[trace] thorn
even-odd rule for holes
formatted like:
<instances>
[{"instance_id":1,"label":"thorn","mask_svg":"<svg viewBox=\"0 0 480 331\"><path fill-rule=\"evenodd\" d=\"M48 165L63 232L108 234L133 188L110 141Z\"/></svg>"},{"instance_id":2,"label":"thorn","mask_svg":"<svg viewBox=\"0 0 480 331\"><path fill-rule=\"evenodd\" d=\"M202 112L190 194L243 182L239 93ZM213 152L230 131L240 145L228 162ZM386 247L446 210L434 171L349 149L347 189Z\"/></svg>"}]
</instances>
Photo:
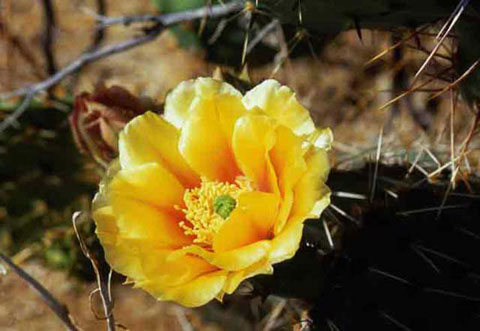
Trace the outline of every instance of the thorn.
<instances>
[{"instance_id":1,"label":"thorn","mask_svg":"<svg viewBox=\"0 0 480 331\"><path fill-rule=\"evenodd\" d=\"M446 254L417 244L413 246L419 249L432 254L439 257L451 262L455 263L468 268L470 266L469 265L461 261Z\"/></svg>"},{"instance_id":2,"label":"thorn","mask_svg":"<svg viewBox=\"0 0 480 331\"><path fill-rule=\"evenodd\" d=\"M336 196L336 197L352 199L363 200L367 199L367 197L365 195L356 193L339 191L334 191L336 192L332 192L332 196Z\"/></svg>"},{"instance_id":3,"label":"thorn","mask_svg":"<svg viewBox=\"0 0 480 331\"><path fill-rule=\"evenodd\" d=\"M415 75L412 82L412 86L426 67L438 50L443 43L446 37L447 37L461 15L469 1L470 0L461 0L459 4L454 11L447 21L448 23L450 20L448 27L425 61ZM444 30L443 27L440 32ZM438 37L440 37L440 33L439 33Z\"/></svg>"},{"instance_id":4,"label":"thorn","mask_svg":"<svg viewBox=\"0 0 480 331\"><path fill-rule=\"evenodd\" d=\"M391 316L385 313L386 312L379 311L380 316L386 319L399 328L405 331L411 331L411 329L406 326Z\"/></svg>"},{"instance_id":5,"label":"thorn","mask_svg":"<svg viewBox=\"0 0 480 331\"><path fill-rule=\"evenodd\" d=\"M242 71L241 71L239 76L237 77L240 79L246 82L252 83L251 82L251 77L250 79L248 64L245 64L243 67Z\"/></svg>"},{"instance_id":6,"label":"thorn","mask_svg":"<svg viewBox=\"0 0 480 331\"><path fill-rule=\"evenodd\" d=\"M322 220L323 225L327 238L329 244L331 249L333 249L335 248L334 245L330 231L326 222L324 221L326 220Z\"/></svg>"},{"instance_id":7,"label":"thorn","mask_svg":"<svg viewBox=\"0 0 480 331\"><path fill-rule=\"evenodd\" d=\"M422 148L415 158L413 162L407 172L407 173L405 177L408 177L416 166L419 160L423 154L424 152L424 147L422 147Z\"/></svg>"},{"instance_id":8,"label":"thorn","mask_svg":"<svg viewBox=\"0 0 480 331\"><path fill-rule=\"evenodd\" d=\"M354 23L357 35L361 43L364 44L363 39L360 23L358 17L354 17Z\"/></svg>"},{"instance_id":9,"label":"thorn","mask_svg":"<svg viewBox=\"0 0 480 331\"><path fill-rule=\"evenodd\" d=\"M453 292L440 289L430 288L426 288L425 291L428 292L436 293L441 294L447 296L453 297L470 301L480 302L480 298L468 296L460 293Z\"/></svg>"},{"instance_id":10,"label":"thorn","mask_svg":"<svg viewBox=\"0 0 480 331\"><path fill-rule=\"evenodd\" d=\"M426 29L430 27L430 25L426 25L419 30L413 32L406 37L386 49L375 56L364 64L365 68L366 67L375 62L387 54L391 51L397 48L413 37L417 35L419 33L426 30Z\"/></svg>"},{"instance_id":11,"label":"thorn","mask_svg":"<svg viewBox=\"0 0 480 331\"><path fill-rule=\"evenodd\" d=\"M448 67L435 76L424 82L416 87L413 87L396 97L386 103L379 108L378 110L382 110L386 108L406 96L420 89L438 79L438 77L442 75L452 69L454 68L452 67Z\"/></svg>"},{"instance_id":12,"label":"thorn","mask_svg":"<svg viewBox=\"0 0 480 331\"><path fill-rule=\"evenodd\" d=\"M247 46L247 55L261 42L264 40L267 35L271 32L279 25L279 21L277 19L273 19L272 21L261 29Z\"/></svg>"},{"instance_id":13,"label":"thorn","mask_svg":"<svg viewBox=\"0 0 480 331\"><path fill-rule=\"evenodd\" d=\"M336 206L337 205L331 204L330 203L329 207L336 211L339 214L356 224L360 224L360 221L351 216L343 210Z\"/></svg>"},{"instance_id":14,"label":"thorn","mask_svg":"<svg viewBox=\"0 0 480 331\"><path fill-rule=\"evenodd\" d=\"M462 227L457 229L462 233L467 235L477 240L480 240L480 235L473 232L469 230Z\"/></svg>"},{"instance_id":15,"label":"thorn","mask_svg":"<svg viewBox=\"0 0 480 331\"><path fill-rule=\"evenodd\" d=\"M376 156L374 173L372 185L372 189L370 195L370 203L373 202L374 197L376 189L376 183L378 174L378 170L381 153L383 134L384 127L382 125L379 135L378 139Z\"/></svg>"},{"instance_id":16,"label":"thorn","mask_svg":"<svg viewBox=\"0 0 480 331\"><path fill-rule=\"evenodd\" d=\"M451 169L452 176L451 178L452 188L455 190L456 183L454 175L455 171L455 166L454 162L455 156L455 144L454 121L454 115L458 98L458 94L451 90L450 93L450 147Z\"/></svg>"},{"instance_id":17,"label":"thorn","mask_svg":"<svg viewBox=\"0 0 480 331\"><path fill-rule=\"evenodd\" d=\"M436 207L431 207L419 209L405 211L401 212L397 212L396 215L403 216L408 216L414 214L430 212L439 211L437 210L455 209L466 208L470 205L466 204L461 204L463 205L452 205Z\"/></svg>"},{"instance_id":18,"label":"thorn","mask_svg":"<svg viewBox=\"0 0 480 331\"><path fill-rule=\"evenodd\" d=\"M340 331L340 329L338 328L334 322L329 319L327 319L327 323L331 331Z\"/></svg>"},{"instance_id":19,"label":"thorn","mask_svg":"<svg viewBox=\"0 0 480 331\"><path fill-rule=\"evenodd\" d=\"M418 249L413 245L410 245L411 249L415 252L425 261L426 261L429 266L430 266L439 274L441 273L439 268L434 264L432 260L427 257L423 252Z\"/></svg>"},{"instance_id":20,"label":"thorn","mask_svg":"<svg viewBox=\"0 0 480 331\"><path fill-rule=\"evenodd\" d=\"M392 274L388 272L384 271L371 267L370 267L367 269L371 272L376 273L383 276L397 281L408 285L413 285L412 283L407 280L400 277Z\"/></svg>"},{"instance_id":21,"label":"thorn","mask_svg":"<svg viewBox=\"0 0 480 331\"><path fill-rule=\"evenodd\" d=\"M457 6L449 17L436 36L437 41L438 40L442 34L447 35L448 35L448 31L444 33L445 30L449 25L450 24L449 31L452 27L452 23L451 25L452 20L458 11L461 9L464 10L460 7L466 7L466 5L468 5L469 0L460 0Z\"/></svg>"},{"instance_id":22,"label":"thorn","mask_svg":"<svg viewBox=\"0 0 480 331\"><path fill-rule=\"evenodd\" d=\"M441 203L440 208L437 213L436 218L436 220L439 220L441 216L441 214L446 203L450 192L452 188L452 183L450 180L446 191Z\"/></svg>"},{"instance_id":23,"label":"thorn","mask_svg":"<svg viewBox=\"0 0 480 331\"><path fill-rule=\"evenodd\" d=\"M439 168L441 165L441 164L437 158L435 156L430 150L428 147L426 147L424 148L427 153L430 157L437 165Z\"/></svg>"},{"instance_id":24,"label":"thorn","mask_svg":"<svg viewBox=\"0 0 480 331\"><path fill-rule=\"evenodd\" d=\"M388 189L384 189L386 193L394 198L394 199L398 199L399 195L398 197L398 194Z\"/></svg>"},{"instance_id":25,"label":"thorn","mask_svg":"<svg viewBox=\"0 0 480 331\"><path fill-rule=\"evenodd\" d=\"M222 70L220 66L216 66L212 75L212 78L219 80L224 81L224 76Z\"/></svg>"},{"instance_id":26,"label":"thorn","mask_svg":"<svg viewBox=\"0 0 480 331\"><path fill-rule=\"evenodd\" d=\"M428 175L429 178L431 178L442 172L445 168L449 167L450 165L458 160L463 156L461 154L454 159L446 163L442 166L429 174ZM464 153L467 154L468 154L468 152Z\"/></svg>"},{"instance_id":27,"label":"thorn","mask_svg":"<svg viewBox=\"0 0 480 331\"><path fill-rule=\"evenodd\" d=\"M451 83L444 88L440 91L429 98L428 97L427 101L434 99L455 87L457 85L465 79L466 79L471 72L477 67L480 62L480 59L478 59L457 79L452 83Z\"/></svg>"}]
</instances>

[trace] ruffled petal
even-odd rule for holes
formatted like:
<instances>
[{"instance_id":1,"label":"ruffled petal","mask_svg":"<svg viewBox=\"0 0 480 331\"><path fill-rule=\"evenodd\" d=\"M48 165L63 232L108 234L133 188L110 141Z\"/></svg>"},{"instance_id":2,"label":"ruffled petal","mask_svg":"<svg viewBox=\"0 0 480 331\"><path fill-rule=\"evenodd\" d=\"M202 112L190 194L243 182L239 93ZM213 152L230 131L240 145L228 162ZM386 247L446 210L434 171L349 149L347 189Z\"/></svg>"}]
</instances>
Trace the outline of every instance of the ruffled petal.
<instances>
[{"instance_id":1,"label":"ruffled petal","mask_svg":"<svg viewBox=\"0 0 480 331\"><path fill-rule=\"evenodd\" d=\"M292 131L284 126L279 126L276 133L277 137L276 143L270 153L271 160L278 178L278 182L282 198L282 202L278 218L275 224L274 235L278 234L283 228L289 216L294 198L294 194L293 189L307 169L306 163L304 159L302 147L302 139L292 133Z\"/></svg>"},{"instance_id":2,"label":"ruffled petal","mask_svg":"<svg viewBox=\"0 0 480 331\"><path fill-rule=\"evenodd\" d=\"M137 200L162 208L172 209L174 205L183 205L183 196L185 189L175 176L158 163L148 163L137 167L124 169L119 171L110 183L108 187L110 194L120 195L126 198Z\"/></svg>"},{"instance_id":3,"label":"ruffled petal","mask_svg":"<svg viewBox=\"0 0 480 331\"><path fill-rule=\"evenodd\" d=\"M165 300L174 301L186 307L197 307L205 304L212 300L221 292L227 278L227 271L216 271L200 276L185 284L179 286L167 287L160 281L153 280L145 282L141 286L159 300Z\"/></svg>"},{"instance_id":4,"label":"ruffled petal","mask_svg":"<svg viewBox=\"0 0 480 331\"><path fill-rule=\"evenodd\" d=\"M159 163L175 175L184 186L189 188L199 185L200 180L197 174L191 169L178 150L179 133L177 129L160 116L151 112L148 112L137 117L127 124L124 129L120 134L119 140L120 162L122 168L126 169L153 162Z\"/></svg>"},{"instance_id":5,"label":"ruffled petal","mask_svg":"<svg viewBox=\"0 0 480 331\"><path fill-rule=\"evenodd\" d=\"M291 129L297 135L307 135L315 132L315 126L307 109L300 104L296 98L295 94L290 88L283 86L275 80L266 80L251 90L247 92L243 99L245 105L248 110L255 109L256 107L260 108L268 115L275 119L281 124Z\"/></svg>"},{"instance_id":6,"label":"ruffled petal","mask_svg":"<svg viewBox=\"0 0 480 331\"><path fill-rule=\"evenodd\" d=\"M329 165L327 153L322 149L320 149L306 157L307 165L307 172L303 176L295 187L295 200L293 205L291 214L305 217L319 217L322 212L330 202L330 190L325 184L329 171Z\"/></svg>"},{"instance_id":7,"label":"ruffled petal","mask_svg":"<svg viewBox=\"0 0 480 331\"><path fill-rule=\"evenodd\" d=\"M306 157L307 166L307 170L293 190L295 197L290 216L285 226L280 233L276 235L272 242L272 247L269 259L272 263L276 263L292 257L297 250L302 237L303 225L304 221L308 218L318 218L323 210L327 207L330 202L330 191L325 184L326 177L329 170L328 159L325 151L321 149Z\"/></svg>"},{"instance_id":8,"label":"ruffled petal","mask_svg":"<svg viewBox=\"0 0 480 331\"><path fill-rule=\"evenodd\" d=\"M191 243L191 238L186 236L178 224L179 221L183 216L181 212L174 209L172 205L170 209L165 208L161 208L150 202L139 198L135 199L127 192L116 190L108 191L108 200L110 201L120 235L127 238L133 238L157 241L158 246L174 248L182 247Z\"/></svg>"},{"instance_id":9,"label":"ruffled petal","mask_svg":"<svg viewBox=\"0 0 480 331\"><path fill-rule=\"evenodd\" d=\"M216 103L215 99L204 99L198 98L193 101L188 117L185 121L181 131L181 135L179 143L179 149L182 155L191 167L203 176L211 180L226 181L233 182L235 178L240 173L235 161L232 151L231 144L231 138L222 130L221 119L228 117L228 121L234 123L236 115L232 113L230 107L220 108Z\"/></svg>"},{"instance_id":10,"label":"ruffled petal","mask_svg":"<svg viewBox=\"0 0 480 331\"><path fill-rule=\"evenodd\" d=\"M267 116L259 114L248 114L238 119L235 125L233 136L233 148L236 161L242 171L249 179L253 181L259 191L278 193L277 178L270 157L269 153L275 144L276 140L276 133L275 135L276 124L275 120Z\"/></svg>"},{"instance_id":11,"label":"ruffled petal","mask_svg":"<svg viewBox=\"0 0 480 331\"><path fill-rule=\"evenodd\" d=\"M269 262L273 264L289 259L294 256L299 246L302 237L303 227L304 218L297 218L289 221L280 234L277 235L272 241L272 246L269 257Z\"/></svg>"},{"instance_id":12,"label":"ruffled petal","mask_svg":"<svg viewBox=\"0 0 480 331\"><path fill-rule=\"evenodd\" d=\"M138 239L124 240L125 241L119 240L118 228L116 224L116 219L111 206L95 209L92 214L96 224L96 233L101 243L105 253L105 257L110 266L120 273L132 278L145 278L140 262L139 251L135 249Z\"/></svg>"},{"instance_id":13,"label":"ruffled petal","mask_svg":"<svg viewBox=\"0 0 480 331\"><path fill-rule=\"evenodd\" d=\"M200 258L192 256L183 256L171 262L168 258L175 250L163 248L154 240L140 238L130 238L123 235L119 232L115 222L115 217L111 207L103 207L94 212L94 216L97 226L96 232L103 246L107 262L118 272L126 276L138 284L153 278L160 278L165 285L171 286L183 284L207 272L215 271L217 268L209 264Z\"/></svg>"},{"instance_id":14,"label":"ruffled petal","mask_svg":"<svg viewBox=\"0 0 480 331\"><path fill-rule=\"evenodd\" d=\"M255 191L244 193L240 195L237 202L237 206L215 236L213 243L213 248L214 252L225 252L263 240L270 239L272 235L273 226L278 214L279 200L278 196L274 194Z\"/></svg>"},{"instance_id":15,"label":"ruffled petal","mask_svg":"<svg viewBox=\"0 0 480 331\"><path fill-rule=\"evenodd\" d=\"M167 95L165 105L164 115L166 120L173 124L176 128L182 128L186 120L189 118L193 103L196 99L213 100L220 110L228 109L229 112L236 113L240 116L245 111L241 101L242 97L241 93L228 83L210 78L201 78L186 81L181 83ZM228 126L228 121L224 123Z\"/></svg>"},{"instance_id":16,"label":"ruffled petal","mask_svg":"<svg viewBox=\"0 0 480 331\"><path fill-rule=\"evenodd\" d=\"M201 258L199 257L185 254L173 259L170 257L178 250L165 249L161 249L147 245L142 246L141 264L143 273L147 276L147 279L153 279L167 286L178 286L185 284L206 273L218 270L218 268L210 264ZM141 285L140 281L137 285Z\"/></svg>"},{"instance_id":17,"label":"ruffled petal","mask_svg":"<svg viewBox=\"0 0 480 331\"><path fill-rule=\"evenodd\" d=\"M232 294L238 287L243 280L262 274L273 274L274 271L272 266L269 262L261 261L245 269L235 272L229 273L226 282L222 291L223 293Z\"/></svg>"},{"instance_id":18,"label":"ruffled petal","mask_svg":"<svg viewBox=\"0 0 480 331\"><path fill-rule=\"evenodd\" d=\"M188 254L194 255L200 257L210 264L227 271L236 271L244 269L266 258L270 249L271 245L270 241L266 240L262 240L246 246L223 252L212 252L196 245L189 246L183 249L179 250L172 254L171 259L175 260L179 257Z\"/></svg>"}]
</instances>

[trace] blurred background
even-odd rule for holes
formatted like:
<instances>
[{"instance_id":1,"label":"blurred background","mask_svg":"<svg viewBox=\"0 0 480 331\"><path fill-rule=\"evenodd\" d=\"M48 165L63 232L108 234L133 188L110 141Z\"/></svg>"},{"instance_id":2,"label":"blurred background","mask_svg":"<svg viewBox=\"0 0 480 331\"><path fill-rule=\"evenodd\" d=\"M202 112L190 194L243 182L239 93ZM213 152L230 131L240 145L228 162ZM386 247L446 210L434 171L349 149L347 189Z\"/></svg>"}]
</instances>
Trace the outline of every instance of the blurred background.
<instances>
[{"instance_id":1,"label":"blurred background","mask_svg":"<svg viewBox=\"0 0 480 331\"><path fill-rule=\"evenodd\" d=\"M332 128L335 138L331 157L333 168L341 170L359 168L367 162L378 160L388 165L413 166L428 174L452 160L452 150L459 156L470 134L468 157L450 163L458 176L452 182L466 181L468 176L477 172L480 158L478 138L473 133L472 124L474 115L469 104L461 100L456 88L435 97L462 73L452 71L458 39L451 33L420 77L416 90L411 92L413 77L437 44L436 35L443 22L424 26L416 33L411 29L366 30L360 25L330 36L318 36L308 30L293 26L280 27L275 18L259 9L222 20L183 24L168 29L152 42L89 64L57 85L36 95L21 117L0 133L0 249L68 306L77 323L85 330L98 330L104 328L104 321L95 317L102 314L99 297L89 295L95 287L91 266L81 251L71 225L72 212L87 210L103 171L91 154L81 152L74 140L68 118L74 106L75 95L94 92L99 83L109 87L117 85L161 108L165 95L180 82L193 77L219 75L240 88L246 88L268 78L274 78L294 89L298 98L311 112L318 126ZM5 93L48 78L84 53L143 34L148 24L117 25L102 29L97 28L97 15L116 16L165 13L203 6L204 0L176 1L148 0L126 1L100 0L0 0L0 93ZM300 328L304 307L298 302L276 298L252 301L238 297L229 298L226 305L213 303L194 311L171 304L158 302L140 290L135 290L116 281L113 285L117 322L132 330L267 330ZM29 286L11 271L0 276L0 330L64 330L63 325ZM0 99L0 121L4 121L20 104L21 98ZM95 249L94 225L86 220L78 226L86 242ZM384 107L388 102L403 94L407 95ZM247 64L249 82L245 73L243 64ZM379 136L382 148L378 153Z\"/></svg>"}]
</instances>

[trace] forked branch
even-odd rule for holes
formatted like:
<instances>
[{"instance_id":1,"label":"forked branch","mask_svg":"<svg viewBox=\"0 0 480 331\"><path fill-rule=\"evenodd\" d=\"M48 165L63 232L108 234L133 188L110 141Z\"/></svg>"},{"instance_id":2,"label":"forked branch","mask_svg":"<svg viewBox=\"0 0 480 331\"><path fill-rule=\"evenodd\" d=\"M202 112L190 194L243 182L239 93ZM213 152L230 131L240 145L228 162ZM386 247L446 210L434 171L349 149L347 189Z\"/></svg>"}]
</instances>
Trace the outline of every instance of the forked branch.
<instances>
[{"instance_id":1,"label":"forked branch","mask_svg":"<svg viewBox=\"0 0 480 331\"><path fill-rule=\"evenodd\" d=\"M135 22L149 22L154 23L153 27L144 30L144 34L116 44L93 50L83 54L77 59L54 74L45 80L24 88L19 89L9 93L0 94L0 99L3 99L18 96L26 96L26 100L31 101L36 94L49 89L61 81L68 76L76 72L86 65L93 62L124 51L128 50L155 40L166 28L183 22L205 18L216 18L226 16L232 13L241 11L244 7L244 1L236 1L221 5L208 6L198 9L160 15L147 15L127 17L114 17L110 18L102 16L98 16L100 26L108 26L116 24L127 24ZM25 102L4 120L0 125L0 134L17 120L28 108L29 103Z\"/></svg>"}]
</instances>

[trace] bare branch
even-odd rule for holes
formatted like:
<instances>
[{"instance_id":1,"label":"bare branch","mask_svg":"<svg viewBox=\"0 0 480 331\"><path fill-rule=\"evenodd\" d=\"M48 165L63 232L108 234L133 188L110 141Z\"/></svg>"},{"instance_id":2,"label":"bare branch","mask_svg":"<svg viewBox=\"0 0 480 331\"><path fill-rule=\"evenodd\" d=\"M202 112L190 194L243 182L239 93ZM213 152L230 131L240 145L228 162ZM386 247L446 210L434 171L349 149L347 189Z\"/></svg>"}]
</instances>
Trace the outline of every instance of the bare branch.
<instances>
[{"instance_id":1,"label":"bare branch","mask_svg":"<svg viewBox=\"0 0 480 331\"><path fill-rule=\"evenodd\" d=\"M243 8L243 1L229 3L224 5L219 5L181 12L161 15L148 15L127 17L111 18L104 17L99 20L105 26L116 24L128 24L132 22L152 22L156 23L152 28L144 30L146 34L112 45L108 46L85 53L76 60L71 63L45 80L27 87L16 90L10 93L0 94L0 99L10 98L16 96L26 96L32 98L38 93L48 89L55 85L68 76L76 72L86 65L90 63L152 41L156 39L165 28L171 26L184 22L202 18L206 16L210 18L221 17L240 10ZM29 105L25 103L25 109L17 109L0 124L0 134L20 117Z\"/></svg>"},{"instance_id":2,"label":"bare branch","mask_svg":"<svg viewBox=\"0 0 480 331\"><path fill-rule=\"evenodd\" d=\"M0 260L9 266L14 272L31 286L35 290L36 290L41 297L50 308L62 321L69 330L74 331L79 331L79 327L75 326L71 318L71 316L66 306L58 302L50 292L45 288L36 280L21 268L14 263L10 258L0 253Z\"/></svg>"},{"instance_id":3,"label":"bare branch","mask_svg":"<svg viewBox=\"0 0 480 331\"><path fill-rule=\"evenodd\" d=\"M0 95L1 99L17 96L24 96L28 94L35 94L51 87L69 75L74 73L87 64L114 54L119 53L148 42L154 40L163 29L162 27L157 27L150 30L147 34L130 39L126 41L99 49L95 51L83 54L76 60L45 80L29 87L19 89L12 92Z\"/></svg>"},{"instance_id":4,"label":"bare branch","mask_svg":"<svg viewBox=\"0 0 480 331\"><path fill-rule=\"evenodd\" d=\"M144 15L113 17L107 17L99 15L97 17L99 24L104 27L114 25L129 25L133 23L148 23L146 22L155 23L164 26L164 27L173 25L184 21L188 21L205 18L214 18L221 17L240 10L244 8L244 4L243 1L234 1L222 5L208 6L187 11L156 15L150 14Z\"/></svg>"},{"instance_id":5,"label":"bare branch","mask_svg":"<svg viewBox=\"0 0 480 331\"><path fill-rule=\"evenodd\" d=\"M0 134L7 128L17 122L17 120L28 108L28 107L33 99L34 95L33 93L29 93L23 100L19 106L15 110L15 111L4 120L0 123Z\"/></svg>"}]
</instances>

